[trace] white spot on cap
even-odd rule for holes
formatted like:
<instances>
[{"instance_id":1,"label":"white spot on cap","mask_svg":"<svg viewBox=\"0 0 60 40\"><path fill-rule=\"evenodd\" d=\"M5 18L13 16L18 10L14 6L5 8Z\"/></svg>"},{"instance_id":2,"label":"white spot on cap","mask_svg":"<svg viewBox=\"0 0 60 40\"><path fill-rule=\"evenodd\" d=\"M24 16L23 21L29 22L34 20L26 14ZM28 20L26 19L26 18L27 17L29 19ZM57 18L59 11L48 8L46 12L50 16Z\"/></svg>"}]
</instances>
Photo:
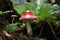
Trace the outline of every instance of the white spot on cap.
<instances>
[{"instance_id":1,"label":"white spot on cap","mask_svg":"<svg viewBox=\"0 0 60 40\"><path fill-rule=\"evenodd\" d=\"M27 16L26 14L26 18L30 18L30 17L29 13Z\"/></svg>"}]
</instances>

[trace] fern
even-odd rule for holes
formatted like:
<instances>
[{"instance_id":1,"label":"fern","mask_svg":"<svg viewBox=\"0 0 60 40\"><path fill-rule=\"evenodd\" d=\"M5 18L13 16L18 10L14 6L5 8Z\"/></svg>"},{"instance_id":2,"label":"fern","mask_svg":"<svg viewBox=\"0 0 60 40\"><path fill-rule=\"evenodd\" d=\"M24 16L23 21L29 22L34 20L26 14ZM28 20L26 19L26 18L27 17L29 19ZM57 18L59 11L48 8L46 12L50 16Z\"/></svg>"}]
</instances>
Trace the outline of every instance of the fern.
<instances>
[{"instance_id":1,"label":"fern","mask_svg":"<svg viewBox=\"0 0 60 40\"><path fill-rule=\"evenodd\" d=\"M17 24L19 23L13 23L15 24L10 24L5 26L3 29L3 30L11 32L15 32L17 28Z\"/></svg>"},{"instance_id":2,"label":"fern","mask_svg":"<svg viewBox=\"0 0 60 40\"><path fill-rule=\"evenodd\" d=\"M51 8L51 5L49 4L44 4L40 6L39 13L38 15L41 20L45 20L52 21L53 19L53 18L50 12Z\"/></svg>"}]
</instances>

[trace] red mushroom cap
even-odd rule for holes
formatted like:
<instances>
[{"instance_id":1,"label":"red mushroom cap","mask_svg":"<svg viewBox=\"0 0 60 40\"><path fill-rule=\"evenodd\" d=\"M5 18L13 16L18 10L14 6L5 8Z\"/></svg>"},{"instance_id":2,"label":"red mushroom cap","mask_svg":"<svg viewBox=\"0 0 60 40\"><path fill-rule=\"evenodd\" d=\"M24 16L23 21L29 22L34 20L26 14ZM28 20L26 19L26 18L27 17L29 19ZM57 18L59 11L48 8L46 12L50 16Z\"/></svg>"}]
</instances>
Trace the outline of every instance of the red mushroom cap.
<instances>
[{"instance_id":1,"label":"red mushroom cap","mask_svg":"<svg viewBox=\"0 0 60 40\"><path fill-rule=\"evenodd\" d=\"M25 10L27 11L23 12L22 16L18 19L20 20L30 20L31 19L32 20L37 18L30 10Z\"/></svg>"}]
</instances>

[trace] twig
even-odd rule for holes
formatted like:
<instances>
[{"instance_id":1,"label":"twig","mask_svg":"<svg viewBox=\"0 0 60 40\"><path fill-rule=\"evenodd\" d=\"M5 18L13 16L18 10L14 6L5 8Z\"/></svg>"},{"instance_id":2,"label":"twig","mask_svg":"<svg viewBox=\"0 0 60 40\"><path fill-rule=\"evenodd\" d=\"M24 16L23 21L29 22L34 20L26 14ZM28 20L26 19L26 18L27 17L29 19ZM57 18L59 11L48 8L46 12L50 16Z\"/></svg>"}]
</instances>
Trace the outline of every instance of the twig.
<instances>
[{"instance_id":1,"label":"twig","mask_svg":"<svg viewBox=\"0 0 60 40\"><path fill-rule=\"evenodd\" d=\"M55 33L51 24L46 20L47 22L50 26L52 33L54 34L55 38L57 38Z\"/></svg>"}]
</instances>

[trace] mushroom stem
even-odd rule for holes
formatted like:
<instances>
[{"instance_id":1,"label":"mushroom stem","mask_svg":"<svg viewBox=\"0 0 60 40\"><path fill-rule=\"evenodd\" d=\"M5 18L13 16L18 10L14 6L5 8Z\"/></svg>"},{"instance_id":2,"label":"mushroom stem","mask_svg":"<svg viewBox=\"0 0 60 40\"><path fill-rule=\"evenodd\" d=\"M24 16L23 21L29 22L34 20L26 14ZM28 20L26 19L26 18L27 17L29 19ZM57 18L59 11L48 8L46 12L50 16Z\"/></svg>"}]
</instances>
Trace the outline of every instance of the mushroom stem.
<instances>
[{"instance_id":1,"label":"mushroom stem","mask_svg":"<svg viewBox=\"0 0 60 40\"><path fill-rule=\"evenodd\" d=\"M26 25L27 23L27 32L30 37L32 35L32 31L31 26L29 21L28 19Z\"/></svg>"},{"instance_id":2,"label":"mushroom stem","mask_svg":"<svg viewBox=\"0 0 60 40\"><path fill-rule=\"evenodd\" d=\"M15 18L16 17L13 17L12 22L13 24L13 22Z\"/></svg>"},{"instance_id":3,"label":"mushroom stem","mask_svg":"<svg viewBox=\"0 0 60 40\"><path fill-rule=\"evenodd\" d=\"M3 31L3 34L8 37L12 37L11 36L7 31Z\"/></svg>"}]
</instances>

